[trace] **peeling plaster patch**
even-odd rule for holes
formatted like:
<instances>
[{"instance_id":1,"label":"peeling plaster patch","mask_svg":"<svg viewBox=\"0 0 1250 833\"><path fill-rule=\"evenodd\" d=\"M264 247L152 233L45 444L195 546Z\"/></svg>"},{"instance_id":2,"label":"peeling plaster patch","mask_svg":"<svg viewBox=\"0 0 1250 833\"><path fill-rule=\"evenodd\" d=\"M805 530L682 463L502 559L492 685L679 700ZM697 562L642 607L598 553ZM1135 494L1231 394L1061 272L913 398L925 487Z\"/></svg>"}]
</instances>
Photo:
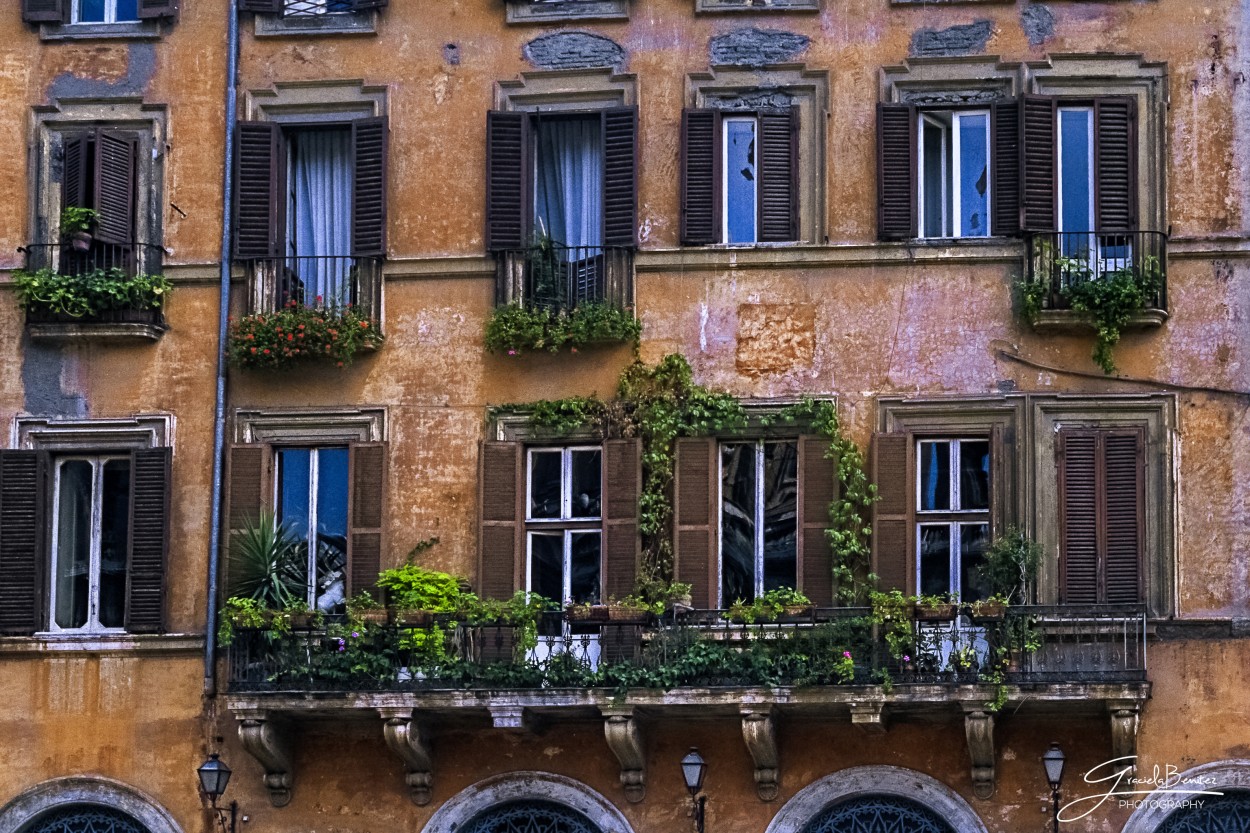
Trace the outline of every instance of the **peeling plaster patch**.
<instances>
[{"instance_id":1,"label":"peeling plaster patch","mask_svg":"<svg viewBox=\"0 0 1250 833\"><path fill-rule=\"evenodd\" d=\"M808 305L743 304L738 307L738 324L736 366L740 373L753 376L782 372L812 365L815 351L815 307Z\"/></svg>"},{"instance_id":2,"label":"peeling plaster patch","mask_svg":"<svg viewBox=\"0 0 1250 833\"><path fill-rule=\"evenodd\" d=\"M36 416L53 416L79 418L89 415L85 397L80 393L66 391L63 381L76 367L76 356L66 356L62 348L34 344L27 341L23 355L21 374L24 394L23 405L25 413Z\"/></svg>"},{"instance_id":3,"label":"peeling plaster patch","mask_svg":"<svg viewBox=\"0 0 1250 833\"><path fill-rule=\"evenodd\" d=\"M581 32L558 32L535 38L523 47L523 55L532 65L545 69L584 69L606 67L621 67L626 61L626 52L620 45L608 38L599 35Z\"/></svg>"},{"instance_id":4,"label":"peeling plaster patch","mask_svg":"<svg viewBox=\"0 0 1250 833\"><path fill-rule=\"evenodd\" d=\"M753 28L743 28L712 38L709 47L709 59L712 66L743 66L758 67L791 61L808 48L811 39L805 36L784 31Z\"/></svg>"},{"instance_id":5,"label":"peeling plaster patch","mask_svg":"<svg viewBox=\"0 0 1250 833\"><path fill-rule=\"evenodd\" d=\"M137 42L125 45L126 61L125 72L119 77L85 77L86 67L80 72L65 72L53 80L48 89L49 98L85 98L143 94L154 76L156 68L156 54L155 43ZM103 47L111 52L114 47Z\"/></svg>"},{"instance_id":6,"label":"peeling plaster patch","mask_svg":"<svg viewBox=\"0 0 1250 833\"><path fill-rule=\"evenodd\" d=\"M1048 7L1041 5L1031 5L1024 9L1021 15L1021 24L1031 46L1037 47L1054 35L1055 21L1054 15Z\"/></svg>"},{"instance_id":7,"label":"peeling plaster patch","mask_svg":"<svg viewBox=\"0 0 1250 833\"><path fill-rule=\"evenodd\" d=\"M916 31L911 40L910 55L914 57L944 57L969 55L983 53L993 30L992 23L986 19L969 24L955 26L940 30L924 29Z\"/></svg>"}]
</instances>

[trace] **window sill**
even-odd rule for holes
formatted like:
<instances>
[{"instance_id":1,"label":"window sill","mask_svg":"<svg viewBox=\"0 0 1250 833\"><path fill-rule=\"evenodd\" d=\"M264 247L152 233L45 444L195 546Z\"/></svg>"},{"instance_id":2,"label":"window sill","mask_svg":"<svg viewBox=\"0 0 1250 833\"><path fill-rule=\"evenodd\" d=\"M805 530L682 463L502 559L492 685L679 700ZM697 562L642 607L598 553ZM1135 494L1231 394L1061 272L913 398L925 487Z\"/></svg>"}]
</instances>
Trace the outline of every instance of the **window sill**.
<instances>
[{"instance_id":1,"label":"window sill","mask_svg":"<svg viewBox=\"0 0 1250 833\"><path fill-rule=\"evenodd\" d=\"M33 341L57 342L88 341L137 342L154 342L159 340L168 329L160 310L137 310L133 311L120 311L125 316L115 316L113 320L101 318L93 320L58 320L58 316L35 316L27 313L26 327L28 334ZM128 320L116 320L123 317Z\"/></svg>"},{"instance_id":2,"label":"window sill","mask_svg":"<svg viewBox=\"0 0 1250 833\"><path fill-rule=\"evenodd\" d=\"M204 636L192 634L141 635L129 634L94 634L74 635L41 633L30 637L0 637L0 654L71 653L175 653L194 654L202 651L204 646Z\"/></svg>"},{"instance_id":3,"label":"window sill","mask_svg":"<svg viewBox=\"0 0 1250 833\"><path fill-rule=\"evenodd\" d=\"M151 20L108 24L99 23L79 24L41 24L40 29L41 40L50 41L98 40L102 39L155 40L161 37L161 26L159 21Z\"/></svg>"},{"instance_id":4,"label":"window sill","mask_svg":"<svg viewBox=\"0 0 1250 833\"><path fill-rule=\"evenodd\" d=\"M506 23L513 24L545 23L550 21L595 19L600 20L625 20L629 19L628 8L628 0L546 0L540 3L533 0L507 0Z\"/></svg>"},{"instance_id":5,"label":"window sill","mask_svg":"<svg viewBox=\"0 0 1250 833\"><path fill-rule=\"evenodd\" d=\"M1077 333L1098 331L1092 319L1088 314L1068 310L1046 309L1039 312L1032 324L1034 331L1041 333ZM1131 316L1125 326L1126 330L1154 329L1162 326L1169 318L1168 312L1160 309L1147 309Z\"/></svg>"},{"instance_id":6,"label":"window sill","mask_svg":"<svg viewBox=\"0 0 1250 833\"><path fill-rule=\"evenodd\" d=\"M758 13L803 11L818 12L821 7L821 0L696 0L696 13Z\"/></svg>"},{"instance_id":7,"label":"window sill","mask_svg":"<svg viewBox=\"0 0 1250 833\"><path fill-rule=\"evenodd\" d=\"M275 15L256 15L254 33L256 37L268 37L357 34L376 34L376 13L372 11L365 12L341 13L318 15L281 16Z\"/></svg>"}]
</instances>

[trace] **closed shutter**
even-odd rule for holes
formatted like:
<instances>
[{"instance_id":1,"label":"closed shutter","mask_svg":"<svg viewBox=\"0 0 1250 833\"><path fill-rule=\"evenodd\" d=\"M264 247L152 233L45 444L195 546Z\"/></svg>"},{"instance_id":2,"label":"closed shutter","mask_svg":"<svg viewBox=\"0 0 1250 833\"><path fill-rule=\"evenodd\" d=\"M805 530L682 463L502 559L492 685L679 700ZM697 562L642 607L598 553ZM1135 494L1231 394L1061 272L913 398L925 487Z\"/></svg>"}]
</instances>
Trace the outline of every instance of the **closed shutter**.
<instances>
[{"instance_id":1,"label":"closed shutter","mask_svg":"<svg viewBox=\"0 0 1250 833\"><path fill-rule=\"evenodd\" d=\"M347 552L348 596L353 596L362 591L368 591L376 598L380 598L376 585L381 566L381 557L383 549L388 448L386 443L363 443L352 443L349 447L349 486L350 526L348 532Z\"/></svg>"},{"instance_id":2,"label":"closed shutter","mask_svg":"<svg viewBox=\"0 0 1250 833\"><path fill-rule=\"evenodd\" d=\"M353 168L352 252L356 256L384 256L386 251L387 161L388 123L386 117L355 120L352 124Z\"/></svg>"},{"instance_id":3,"label":"closed shutter","mask_svg":"<svg viewBox=\"0 0 1250 833\"><path fill-rule=\"evenodd\" d=\"M0 633L10 635L30 635L40 629L44 620L45 525L48 521L46 484L48 460L43 452L19 450L0 450Z\"/></svg>"},{"instance_id":4,"label":"closed shutter","mask_svg":"<svg viewBox=\"0 0 1250 833\"><path fill-rule=\"evenodd\" d=\"M1066 604L1096 604L1099 600L1099 515L1100 473L1097 432L1065 429L1061 431L1058 440L1059 468L1061 563L1061 587L1060 602Z\"/></svg>"},{"instance_id":5,"label":"closed shutter","mask_svg":"<svg viewBox=\"0 0 1250 833\"><path fill-rule=\"evenodd\" d=\"M602 114L604 180L603 199L603 239L605 247L636 247L637 156L638 107L614 107L605 109Z\"/></svg>"},{"instance_id":6,"label":"closed shutter","mask_svg":"<svg viewBox=\"0 0 1250 833\"><path fill-rule=\"evenodd\" d=\"M157 633L165 631L166 568L170 523L169 515L170 497L171 448L157 448L132 452L132 468L127 579L126 628L131 633Z\"/></svg>"},{"instance_id":7,"label":"closed shutter","mask_svg":"<svg viewBox=\"0 0 1250 833\"><path fill-rule=\"evenodd\" d=\"M1135 230L1137 226L1137 181L1136 100L1128 96L1114 96L1095 99L1095 111L1096 205L1097 231L1103 233Z\"/></svg>"},{"instance_id":8,"label":"closed shutter","mask_svg":"<svg viewBox=\"0 0 1250 833\"><path fill-rule=\"evenodd\" d=\"M1104 588L1106 602L1131 604L1141 601L1144 597L1141 584L1141 559L1144 547L1144 434L1140 431L1115 431L1104 434L1105 499L1104 503L1105 569Z\"/></svg>"},{"instance_id":9,"label":"closed shutter","mask_svg":"<svg viewBox=\"0 0 1250 833\"><path fill-rule=\"evenodd\" d=\"M758 115L759 135L759 241L778 242L792 241L797 238L798 216L798 145L799 111L796 106L779 112L765 111Z\"/></svg>"},{"instance_id":10,"label":"closed shutter","mask_svg":"<svg viewBox=\"0 0 1250 833\"><path fill-rule=\"evenodd\" d=\"M285 146L280 127L275 123L242 120L237 127L235 207L235 256L241 258L264 258L280 256L282 249L282 224L285 169Z\"/></svg>"},{"instance_id":11,"label":"closed shutter","mask_svg":"<svg viewBox=\"0 0 1250 833\"><path fill-rule=\"evenodd\" d=\"M96 135L95 207L98 213L94 237L105 243L124 245L134 243L135 216L137 139L133 136L101 130Z\"/></svg>"},{"instance_id":12,"label":"closed shutter","mask_svg":"<svg viewBox=\"0 0 1250 833\"><path fill-rule=\"evenodd\" d=\"M354 11L361 11L385 8L388 4L388 0L352 0L352 7Z\"/></svg>"},{"instance_id":13,"label":"closed shutter","mask_svg":"<svg viewBox=\"0 0 1250 833\"><path fill-rule=\"evenodd\" d=\"M915 150L916 146L916 115L914 106L905 104L878 103L878 228L880 240L912 239L917 236L917 195Z\"/></svg>"},{"instance_id":14,"label":"closed shutter","mask_svg":"<svg viewBox=\"0 0 1250 833\"><path fill-rule=\"evenodd\" d=\"M684 438L676 441L675 476L675 572L677 581L691 584L693 607L705 609L716 607L719 598L717 552L717 527L719 515L715 506L718 472L718 442L710 438Z\"/></svg>"},{"instance_id":15,"label":"closed shutter","mask_svg":"<svg viewBox=\"0 0 1250 833\"><path fill-rule=\"evenodd\" d=\"M179 6L178 0L139 0L138 15L139 19L165 18L172 19L177 17Z\"/></svg>"},{"instance_id":16,"label":"closed shutter","mask_svg":"<svg viewBox=\"0 0 1250 833\"><path fill-rule=\"evenodd\" d=\"M281 14L283 7L283 0L237 0L238 10L242 12L249 12L259 14Z\"/></svg>"},{"instance_id":17,"label":"closed shutter","mask_svg":"<svg viewBox=\"0 0 1250 833\"><path fill-rule=\"evenodd\" d=\"M86 135L66 137L64 144L62 183L62 207L88 207L86 202L89 171L87 166L90 155L90 144L93 138Z\"/></svg>"},{"instance_id":18,"label":"closed shutter","mask_svg":"<svg viewBox=\"0 0 1250 833\"><path fill-rule=\"evenodd\" d=\"M641 489L641 443L638 439L606 440L603 446L603 537L604 593L601 597L623 598L633 592L637 574L640 547L639 542L639 497Z\"/></svg>"},{"instance_id":19,"label":"closed shutter","mask_svg":"<svg viewBox=\"0 0 1250 833\"><path fill-rule=\"evenodd\" d=\"M907 593L912 592L914 583L914 534L912 489L908 463L912 441L909 434L878 433L873 436L871 453L873 479L878 491L878 499L874 507L872 543L873 555L873 571L879 577L879 588L885 591L897 589Z\"/></svg>"},{"instance_id":20,"label":"closed shutter","mask_svg":"<svg viewBox=\"0 0 1250 833\"><path fill-rule=\"evenodd\" d=\"M1020 98L1020 229L1026 231L1057 231L1056 198L1056 99L1051 96L1027 95Z\"/></svg>"},{"instance_id":21,"label":"closed shutter","mask_svg":"<svg viewBox=\"0 0 1250 833\"><path fill-rule=\"evenodd\" d=\"M681 243L688 245L700 245L716 243L720 241L719 202L719 179L717 172L719 113L710 109L684 109L682 116L681 187Z\"/></svg>"},{"instance_id":22,"label":"closed shutter","mask_svg":"<svg viewBox=\"0 0 1250 833\"><path fill-rule=\"evenodd\" d=\"M800 585L798 589L817 606L829 606L833 604L834 592L832 575L833 565L832 549L827 533L830 523L829 509L839 490L836 461L827 456L831 446L826 438L814 436L802 436L798 440L800 496L799 501L798 547L801 564L799 574Z\"/></svg>"},{"instance_id":23,"label":"closed shutter","mask_svg":"<svg viewBox=\"0 0 1250 833\"><path fill-rule=\"evenodd\" d=\"M1018 235L1020 230L1019 165L1020 106L1016 99L1005 99L994 103L992 110L993 185L992 193L993 207L992 234L1000 236Z\"/></svg>"},{"instance_id":24,"label":"closed shutter","mask_svg":"<svg viewBox=\"0 0 1250 833\"><path fill-rule=\"evenodd\" d=\"M486 248L491 251L523 248L526 244L528 179L529 164L528 145L530 127L528 113L488 111L487 119Z\"/></svg>"},{"instance_id":25,"label":"closed shutter","mask_svg":"<svg viewBox=\"0 0 1250 833\"><path fill-rule=\"evenodd\" d=\"M518 568L520 561L524 488L523 445L515 442L486 442L482 444L479 481L480 494L479 503L480 511L478 592L483 598L506 599L522 586Z\"/></svg>"},{"instance_id":26,"label":"closed shutter","mask_svg":"<svg viewBox=\"0 0 1250 833\"><path fill-rule=\"evenodd\" d=\"M69 0L22 0L22 17L25 22L32 23L50 22L54 23L67 22L68 16Z\"/></svg>"}]
</instances>

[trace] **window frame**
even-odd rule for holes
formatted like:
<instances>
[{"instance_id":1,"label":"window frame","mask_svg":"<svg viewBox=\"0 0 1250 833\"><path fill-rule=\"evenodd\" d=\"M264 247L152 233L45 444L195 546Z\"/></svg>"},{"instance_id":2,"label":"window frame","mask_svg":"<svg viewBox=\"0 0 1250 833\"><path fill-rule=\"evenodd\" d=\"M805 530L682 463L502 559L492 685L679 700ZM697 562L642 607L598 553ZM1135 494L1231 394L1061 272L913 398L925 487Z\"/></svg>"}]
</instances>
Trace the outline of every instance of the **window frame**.
<instances>
[{"instance_id":1,"label":"window frame","mask_svg":"<svg viewBox=\"0 0 1250 833\"><path fill-rule=\"evenodd\" d=\"M993 497L995 493L994 473L995 461L991 459L987 479L988 487L986 508L964 508L961 490L962 451L964 442L984 442L988 456L993 454L993 442L989 435L940 436L917 434L914 441L916 491L915 496L915 585L918 592L923 592L924 574L922 559L923 531L925 527L946 527L948 531L948 587L946 591L958 598L964 598L962 585L963 567L962 543L964 527L985 526L987 544L993 532ZM950 506L946 509L922 509L923 446L935 443L946 443L951 450L948 459L948 499Z\"/></svg>"},{"instance_id":2,"label":"window frame","mask_svg":"<svg viewBox=\"0 0 1250 833\"><path fill-rule=\"evenodd\" d=\"M758 115L753 112L730 112L721 115L720 154L725 163L721 165L720 191L723 195L720 223L721 238L727 246L753 246L759 243L759 178L760 164ZM751 232L748 239L732 240L730 234L732 206L736 201L731 198L730 179L732 174L730 162L731 128L732 124L750 124L751 142L752 148L750 152L754 160L750 162L752 176L750 190L750 215Z\"/></svg>"},{"instance_id":3,"label":"window frame","mask_svg":"<svg viewBox=\"0 0 1250 833\"><path fill-rule=\"evenodd\" d=\"M720 437L716 442L717 465L716 481L718 485L715 497L717 522L717 560L716 564L717 586L716 598L719 607L726 608L736 600L724 598L724 446L729 445L753 445L755 491L753 496L755 508L753 520L755 531L753 544L754 598L758 598L766 592L765 535L766 485L764 475L766 464L764 446L768 444L784 444L793 446L795 473L795 524L794 547L795 580L789 587L797 589L802 569L799 550L800 545L798 531L800 506L803 496L800 491L802 476L799 472L799 435L791 437Z\"/></svg>"},{"instance_id":4,"label":"window frame","mask_svg":"<svg viewBox=\"0 0 1250 833\"><path fill-rule=\"evenodd\" d=\"M103 0L104 6L104 19L100 21L81 21L81 6L84 0L70 0L71 5L69 26L92 25L124 25L141 23L138 14L138 4L141 0L136 0L136 14L135 18L117 19L117 5L120 0Z\"/></svg>"},{"instance_id":5,"label":"window frame","mask_svg":"<svg viewBox=\"0 0 1250 833\"><path fill-rule=\"evenodd\" d=\"M572 444L563 446L531 445L525 447L524 497L525 507L523 522L525 539L524 544L523 590L533 592L534 547L533 543L535 536L561 536L561 598L556 601L574 600L571 594L572 580L573 536L579 534L595 534L599 539L599 558L597 587L593 600L604 600L604 594L603 507L604 493L608 485L605 476L603 446L596 444ZM560 484L560 510L558 518L533 518L533 503L534 457L538 454L549 454L556 451L561 453ZM580 452L599 452L600 511L597 515L581 517L572 515L573 487L573 454Z\"/></svg>"},{"instance_id":6,"label":"window frame","mask_svg":"<svg viewBox=\"0 0 1250 833\"><path fill-rule=\"evenodd\" d=\"M307 548L305 562L307 581L305 589L305 601L311 609L318 609L318 590L321 578L317 572L317 558L319 518L318 513L320 494L320 452L326 450L342 450L350 462L350 444L277 444L272 447L274 458L274 475L272 505L275 511L275 520L279 523L285 522L282 513L284 474L281 454L286 451L309 451L309 464L307 490L308 517L302 520L306 528L304 543ZM345 466L342 485L345 521L344 537L345 547L343 552L344 598L336 603L336 607L346 602L346 541L350 534L350 521L346 517L350 511L350 470Z\"/></svg>"},{"instance_id":7,"label":"window frame","mask_svg":"<svg viewBox=\"0 0 1250 833\"><path fill-rule=\"evenodd\" d=\"M994 186L993 109L977 107L943 109L933 108L917 108L916 116L918 120L916 157L917 165L917 230L920 237L926 239L981 239L993 236ZM985 120L984 132L986 155L986 234L966 234L963 229L962 148L962 133L960 124L967 116L983 116ZM931 124L942 131L941 211L941 234L929 235L925 233L927 217L925 212L927 171L924 141L926 124ZM949 113L951 121L948 126L935 116L939 113Z\"/></svg>"}]
</instances>

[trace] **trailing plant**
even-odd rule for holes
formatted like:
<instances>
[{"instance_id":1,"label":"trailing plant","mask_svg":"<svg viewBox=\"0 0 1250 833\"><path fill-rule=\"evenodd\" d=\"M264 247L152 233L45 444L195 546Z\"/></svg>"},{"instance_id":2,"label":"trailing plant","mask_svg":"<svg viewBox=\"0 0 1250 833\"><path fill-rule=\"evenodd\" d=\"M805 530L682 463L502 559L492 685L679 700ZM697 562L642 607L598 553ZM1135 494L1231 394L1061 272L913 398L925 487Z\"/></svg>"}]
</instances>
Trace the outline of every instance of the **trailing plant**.
<instances>
[{"instance_id":1,"label":"trailing plant","mask_svg":"<svg viewBox=\"0 0 1250 833\"><path fill-rule=\"evenodd\" d=\"M231 596L226 601L219 614L217 637L219 645L228 646L233 642L236 628L255 629L263 628L272 621L271 612L255 599L244 597Z\"/></svg>"},{"instance_id":2,"label":"trailing plant","mask_svg":"<svg viewBox=\"0 0 1250 833\"><path fill-rule=\"evenodd\" d=\"M991 594L1011 603L1017 600L1022 603L1027 603L1031 586L1041 560L1042 550L1040 545L1025 535L1018 527L1010 526L987 547L980 565L976 568L977 576L987 584Z\"/></svg>"},{"instance_id":3,"label":"trailing plant","mask_svg":"<svg viewBox=\"0 0 1250 833\"><path fill-rule=\"evenodd\" d=\"M579 305L571 309L534 307L510 304L496 308L487 324L484 344L490 352L511 355L543 350L554 353L568 347L573 352L589 344L604 342L638 342L642 327L631 311L600 302L592 302Z\"/></svg>"},{"instance_id":4,"label":"trailing plant","mask_svg":"<svg viewBox=\"0 0 1250 833\"><path fill-rule=\"evenodd\" d=\"M346 600L345 606L349 617L368 611L373 611L384 610L385 606L379 601L367 590L361 590L357 594Z\"/></svg>"},{"instance_id":5,"label":"trailing plant","mask_svg":"<svg viewBox=\"0 0 1250 833\"><path fill-rule=\"evenodd\" d=\"M631 596L659 608L656 612L659 613L675 604L690 605L693 586L688 583L673 581L667 581L661 577L638 577Z\"/></svg>"},{"instance_id":6,"label":"trailing plant","mask_svg":"<svg viewBox=\"0 0 1250 833\"><path fill-rule=\"evenodd\" d=\"M306 360L320 360L343 366L351 362L358 352L379 347L384 339L374 322L349 304L344 306L308 307L291 300L280 311L246 316L231 323L228 347L228 359L235 367L253 369L284 369Z\"/></svg>"},{"instance_id":7,"label":"trailing plant","mask_svg":"<svg viewBox=\"0 0 1250 833\"><path fill-rule=\"evenodd\" d=\"M898 589L886 592L878 591L869 591L869 599L872 609L872 621L880 627L882 636L892 657L907 663L916 649L913 622L915 597L905 595Z\"/></svg>"},{"instance_id":8,"label":"trailing plant","mask_svg":"<svg viewBox=\"0 0 1250 833\"><path fill-rule=\"evenodd\" d=\"M98 212L93 209L75 206L66 206L61 209L60 220L60 233L64 238L77 233L89 232L95 224L98 218Z\"/></svg>"},{"instance_id":9,"label":"trailing plant","mask_svg":"<svg viewBox=\"0 0 1250 833\"><path fill-rule=\"evenodd\" d=\"M21 269L14 270L13 277L18 304L25 311L40 314L93 317L106 311L160 309L173 285L164 276L141 274L130 276L118 267L93 269L76 275L63 275L48 267L31 272Z\"/></svg>"},{"instance_id":10,"label":"trailing plant","mask_svg":"<svg viewBox=\"0 0 1250 833\"><path fill-rule=\"evenodd\" d=\"M775 622L788 607L811 606L811 601L808 597L792 588L777 588L766 592L748 603L741 599L736 600L727 610L722 613L723 618L738 622L753 623L758 621L765 622Z\"/></svg>"},{"instance_id":11,"label":"trailing plant","mask_svg":"<svg viewBox=\"0 0 1250 833\"><path fill-rule=\"evenodd\" d=\"M231 535L228 553L229 595L253 600L262 607L273 610L287 609L305 601L307 592L306 542L298 537L289 527L278 521L272 512L262 511L255 520L247 519L242 527Z\"/></svg>"}]
</instances>

